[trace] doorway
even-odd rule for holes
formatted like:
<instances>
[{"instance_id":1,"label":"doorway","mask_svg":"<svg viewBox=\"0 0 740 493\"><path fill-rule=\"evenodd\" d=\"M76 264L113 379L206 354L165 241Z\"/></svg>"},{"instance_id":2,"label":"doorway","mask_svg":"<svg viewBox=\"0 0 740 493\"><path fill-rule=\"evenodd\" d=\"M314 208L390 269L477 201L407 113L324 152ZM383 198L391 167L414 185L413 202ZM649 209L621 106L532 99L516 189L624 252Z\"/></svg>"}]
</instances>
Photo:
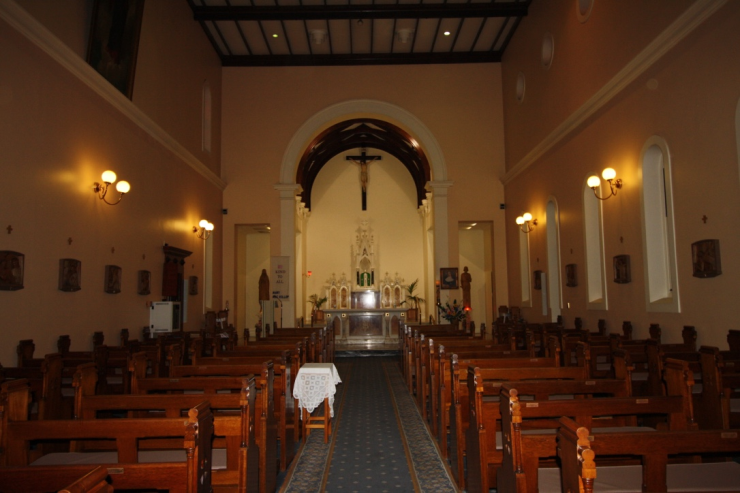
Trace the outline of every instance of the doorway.
<instances>
[{"instance_id":1,"label":"doorway","mask_svg":"<svg viewBox=\"0 0 740 493\"><path fill-rule=\"evenodd\" d=\"M254 327L260 319L259 288L259 279L263 268L270 273L270 226L266 224L251 224L247 225L236 225L236 262L235 283L236 289L234 322L238 328L250 328L250 333L254 334Z\"/></svg>"},{"instance_id":2,"label":"doorway","mask_svg":"<svg viewBox=\"0 0 740 493\"><path fill-rule=\"evenodd\" d=\"M492 308L496 306L495 299L493 262L493 221L466 221L458 223L459 260L459 272L461 276L466 266L471 277L470 300L471 309L470 318L475 322L477 330L483 322L489 327L494 318ZM461 288L458 301L462 304L462 290Z\"/></svg>"}]
</instances>

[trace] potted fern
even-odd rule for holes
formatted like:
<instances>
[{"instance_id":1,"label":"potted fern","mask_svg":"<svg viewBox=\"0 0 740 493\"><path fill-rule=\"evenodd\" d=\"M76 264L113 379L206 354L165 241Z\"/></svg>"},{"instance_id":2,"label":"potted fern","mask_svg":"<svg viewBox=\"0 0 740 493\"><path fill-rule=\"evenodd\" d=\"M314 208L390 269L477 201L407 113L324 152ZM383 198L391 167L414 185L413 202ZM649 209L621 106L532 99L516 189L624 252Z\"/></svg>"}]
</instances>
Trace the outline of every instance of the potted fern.
<instances>
[{"instance_id":1,"label":"potted fern","mask_svg":"<svg viewBox=\"0 0 740 493\"><path fill-rule=\"evenodd\" d=\"M327 301L327 297L320 297L316 294L311 294L308 299L308 303L312 304L312 319L316 322L322 322L324 319L324 313L321 309L322 305Z\"/></svg>"},{"instance_id":2,"label":"potted fern","mask_svg":"<svg viewBox=\"0 0 740 493\"><path fill-rule=\"evenodd\" d=\"M425 302L425 300L414 293L416 289L418 284L418 277L416 280L406 287L406 295L405 300L400 303L402 305L408 302L412 307L407 310L407 320L412 321L419 321L419 314L420 316L419 306Z\"/></svg>"}]
</instances>

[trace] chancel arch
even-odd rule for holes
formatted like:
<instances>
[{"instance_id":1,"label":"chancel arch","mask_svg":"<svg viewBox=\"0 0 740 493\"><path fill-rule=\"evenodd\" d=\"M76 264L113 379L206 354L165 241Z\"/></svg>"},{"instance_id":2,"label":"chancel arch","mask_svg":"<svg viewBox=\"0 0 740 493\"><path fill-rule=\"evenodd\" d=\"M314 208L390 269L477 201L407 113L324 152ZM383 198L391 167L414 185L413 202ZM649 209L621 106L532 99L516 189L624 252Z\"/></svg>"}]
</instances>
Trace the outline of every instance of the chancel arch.
<instances>
[{"instance_id":1,"label":"chancel arch","mask_svg":"<svg viewBox=\"0 0 740 493\"><path fill-rule=\"evenodd\" d=\"M280 195L281 211L280 236L280 255L291 257L291 266L297 266L295 238L296 224L296 197L304 193L297 177L302 156L319 134L334 124L358 118L358 115L366 115L370 118L404 130L413 144L424 152L427 163L424 190L431 191L431 207L435 213L431 215L423 215L422 221L430 221L429 227L433 232L433 258L428 259L429 265L426 272L439 272L439 267L449 265L449 256L447 214L447 191L452 184L447 179L447 171L444 156L436 139L423 122L405 109L382 101L366 100L354 100L333 105L321 110L306 121L293 136L285 151L281 166L280 182L274 186ZM293 301L283 304L283 318L292 321L304 310ZM301 282L302 276L292 267L295 283L291 284L291 300L295 300L295 284ZM425 286L425 292L434 290L434 279L426 275L420 283ZM408 177L414 176L414 186L417 204L419 197L418 172L415 176L407 172ZM420 209L429 209L429 204L423 204ZM396 157L394 151L391 156Z\"/></svg>"}]
</instances>

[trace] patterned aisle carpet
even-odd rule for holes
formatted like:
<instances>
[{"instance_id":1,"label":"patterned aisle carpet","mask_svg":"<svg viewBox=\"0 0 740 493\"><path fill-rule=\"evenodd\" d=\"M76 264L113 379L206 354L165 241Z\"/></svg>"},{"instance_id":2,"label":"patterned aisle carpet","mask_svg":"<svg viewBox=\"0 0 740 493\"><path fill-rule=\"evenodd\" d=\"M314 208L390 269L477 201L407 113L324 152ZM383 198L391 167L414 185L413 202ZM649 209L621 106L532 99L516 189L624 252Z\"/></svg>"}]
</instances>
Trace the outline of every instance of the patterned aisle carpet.
<instances>
[{"instance_id":1,"label":"patterned aisle carpet","mask_svg":"<svg viewBox=\"0 0 740 493\"><path fill-rule=\"evenodd\" d=\"M323 444L323 432L314 432L302 447L280 490L284 492L358 492L363 491L386 492L453 492L457 491L449 472L439 454L438 450L401 378L397 358L388 357L337 358L335 363L343 383L338 386L335 402L334 432L328 444Z\"/></svg>"}]
</instances>

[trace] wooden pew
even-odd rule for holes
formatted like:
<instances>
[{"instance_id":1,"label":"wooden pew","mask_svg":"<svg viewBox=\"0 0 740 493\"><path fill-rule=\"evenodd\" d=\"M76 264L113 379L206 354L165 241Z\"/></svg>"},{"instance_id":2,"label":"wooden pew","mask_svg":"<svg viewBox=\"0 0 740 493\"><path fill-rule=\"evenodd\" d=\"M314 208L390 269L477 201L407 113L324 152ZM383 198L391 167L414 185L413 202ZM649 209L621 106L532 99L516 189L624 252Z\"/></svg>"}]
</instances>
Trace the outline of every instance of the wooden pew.
<instances>
[{"instance_id":1,"label":"wooden pew","mask_svg":"<svg viewBox=\"0 0 740 493\"><path fill-rule=\"evenodd\" d=\"M0 382L21 379L25 379L30 387L30 401L31 419L63 419L64 410L62 404L62 359L60 353L52 353L46 355L40 367L0 367Z\"/></svg>"},{"instance_id":2,"label":"wooden pew","mask_svg":"<svg viewBox=\"0 0 740 493\"><path fill-rule=\"evenodd\" d=\"M241 378L240 393L212 394L207 396L212 411L215 415L214 426L214 436L219 438L214 442L214 447L225 449L226 455L225 469L213 470L212 481L214 485L258 492L259 486L259 452L255 438L256 385L254 376ZM96 395L89 393L94 386L81 383L76 387L75 416L79 419L98 419L102 416L110 416L111 412L125 413L130 417L161 417L174 418L180 416L195 404L203 400L204 396L196 394L174 394ZM86 368L81 368L78 381L83 382L87 378L83 374ZM240 420L238 426L234 427L233 416L238 416ZM160 440L155 446L159 447L163 445ZM122 418L109 418L115 420Z\"/></svg>"},{"instance_id":3,"label":"wooden pew","mask_svg":"<svg viewBox=\"0 0 740 493\"><path fill-rule=\"evenodd\" d=\"M430 421L433 434L437 437L444 458L448 457L447 444L447 436L451 413L450 408L453 398L453 365L458 375L466 374L468 366L491 368L546 367L560 367L557 356L552 358L531 358L527 356L519 357L519 352L504 351L503 353L456 353L448 356L446 347L441 345L437 352L438 357L435 362L437 365L430 382L431 403L430 408ZM462 389L460 393L466 393ZM439 375L438 380L435 375Z\"/></svg>"},{"instance_id":4,"label":"wooden pew","mask_svg":"<svg viewBox=\"0 0 740 493\"><path fill-rule=\"evenodd\" d=\"M465 456L469 448L467 444L475 428L471 431L470 425L473 418L471 414L475 412L475 403L476 391L480 388L487 398L497 398L500 393L502 383L508 381L533 380L537 379L566 380L588 380L588 367L564 367L477 368L468 366L466 375L462 376L453 354L451 367L452 377L452 397L449 422L450 434L450 443L449 452L453 475L457 481L460 488L464 488L466 484L465 475ZM491 418L495 421L501 419L496 400L490 411ZM461 377L466 384L460 385Z\"/></svg>"},{"instance_id":5,"label":"wooden pew","mask_svg":"<svg viewBox=\"0 0 740 493\"><path fill-rule=\"evenodd\" d=\"M300 439L300 415L296 413L297 405L292 392L294 380L292 376L286 351L279 356L271 358L274 373L273 406L280 444L280 470L284 472L292 461L295 454L295 442ZM190 377L219 376L243 376L250 373L261 374L266 357L205 357L200 359L198 365L188 365L171 367L171 377L177 378Z\"/></svg>"},{"instance_id":6,"label":"wooden pew","mask_svg":"<svg viewBox=\"0 0 740 493\"><path fill-rule=\"evenodd\" d=\"M638 416L665 415L669 430L681 430L696 429L691 410L691 396L689 389L692 378L686 366L671 364L666 370L668 379L675 383L671 388L672 394L667 396L656 396L648 398L626 396L628 388L622 380L594 380L583 382L561 382L554 386L552 382L520 382L504 384L499 405L502 432L501 447L503 456L497 475L497 488L501 491L536 493L538 482L538 470L541 460L556 457L555 431L561 416L573 417L578 423L589 428L598 427L604 430L642 430L636 426ZM477 491L486 484L484 475L497 464L483 463L484 458L492 456L490 448L498 446L491 434L494 424L486 420L485 403L480 402L476 416L479 439L469 458L481 458L480 468L469 469L469 491ZM548 400L553 393L566 393L581 397L567 400ZM519 400L522 395L533 395L536 400ZM607 382L614 386L610 389Z\"/></svg>"},{"instance_id":7,"label":"wooden pew","mask_svg":"<svg viewBox=\"0 0 740 493\"><path fill-rule=\"evenodd\" d=\"M727 365L723 352L715 347L702 346L699 351L701 365L702 383L701 393L696 394L697 421L702 429L724 429L740 427L740 412L732 409L738 407L740 396L740 369L733 364Z\"/></svg>"},{"instance_id":8,"label":"wooden pew","mask_svg":"<svg viewBox=\"0 0 740 493\"><path fill-rule=\"evenodd\" d=\"M59 491L59 493L110 493L114 492L114 489L106 480L108 476L108 472L105 468L98 466L75 482Z\"/></svg>"},{"instance_id":9,"label":"wooden pew","mask_svg":"<svg viewBox=\"0 0 740 493\"><path fill-rule=\"evenodd\" d=\"M25 404L28 400L28 386L23 380L4 383L0 389L0 409L2 413L2 449L0 453L0 484L11 484L20 486L14 491L39 492L59 490L90 471L90 465L79 464L57 465L46 463L65 458L58 454L49 454L38 459L35 466L29 467L34 454L29 443L50 440L107 440L116 445L117 460L102 464L111 474L111 485L117 489L166 489L173 493L208 492L211 486L211 441L213 430L213 417L207 400L189 411L187 420L180 418L108 420L76 420L28 421ZM139 463L139 443L155 437L179 438L184 460L179 462ZM240 418L234 418L236 425Z\"/></svg>"},{"instance_id":10,"label":"wooden pew","mask_svg":"<svg viewBox=\"0 0 740 493\"><path fill-rule=\"evenodd\" d=\"M683 491L725 491L736 488L740 465L734 462L669 465L669 457L675 454L688 454L719 453L727 455L740 451L740 430L715 431L709 430L629 432L596 433L567 417L561 417L557 434L558 452L562 465L561 478L562 491L581 491L585 493L593 492L595 483L602 471L606 473L609 468L596 467L600 458L612 455L636 455L642 457L642 466L635 466L637 478L627 484L624 483L632 476L627 468L622 467L614 474L609 475L611 487L632 489L642 484L642 491L657 492L667 492L674 473L688 469L688 474L681 474L684 479L689 476L694 485L684 485Z\"/></svg>"},{"instance_id":11,"label":"wooden pew","mask_svg":"<svg viewBox=\"0 0 740 493\"><path fill-rule=\"evenodd\" d=\"M259 460L260 491L275 491L278 465L277 449L278 429L274 403L274 367L272 361L266 361L261 366L259 375L256 375L257 395L255 405L255 440L260 451ZM131 366L132 378L132 394L158 394L192 392L203 392L204 398L222 391L240 392L241 377L219 376L195 376L179 378L142 378L136 371L137 366L135 362Z\"/></svg>"}]
</instances>

